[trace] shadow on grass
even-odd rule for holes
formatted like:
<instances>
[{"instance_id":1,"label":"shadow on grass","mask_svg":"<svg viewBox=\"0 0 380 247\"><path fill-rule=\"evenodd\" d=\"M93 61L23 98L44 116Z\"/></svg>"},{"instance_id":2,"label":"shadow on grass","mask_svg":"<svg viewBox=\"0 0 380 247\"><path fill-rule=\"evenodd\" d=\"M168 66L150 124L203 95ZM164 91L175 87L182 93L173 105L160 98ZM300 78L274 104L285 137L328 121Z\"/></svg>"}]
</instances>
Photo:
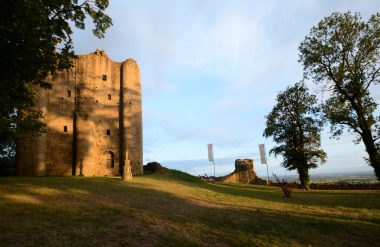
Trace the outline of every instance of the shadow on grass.
<instances>
[{"instance_id":1,"label":"shadow on grass","mask_svg":"<svg viewBox=\"0 0 380 247\"><path fill-rule=\"evenodd\" d=\"M174 174L167 174L149 175L148 177L159 180L166 179L179 182L185 185L195 186L215 192L233 196L238 196L261 200L265 200L269 202L274 202L298 205L319 206L338 207L357 208L380 209L380 191L377 190L373 191L363 190L365 191L340 191L322 190L306 191L298 189L293 190L292 197L290 198L285 198L282 194L280 187L268 187L260 185L248 185L228 184L220 183L212 184L205 182L198 178L182 172L176 171ZM176 175L180 172L181 176ZM184 176L186 180L182 179ZM190 184L186 182L192 182Z\"/></svg>"},{"instance_id":2,"label":"shadow on grass","mask_svg":"<svg viewBox=\"0 0 380 247\"><path fill-rule=\"evenodd\" d=\"M24 178L5 178L0 180L0 242L5 246L118 246L122 245L135 246L302 246L310 244L314 246L367 246L380 241L380 225L360 220L356 221L300 214L264 209L237 209L219 206L176 196L169 193L152 189L139 187L132 183L124 183L113 178L80 178L66 177ZM199 182L193 182L197 186L222 193L237 194L239 187L224 185L212 185ZM241 192L243 196L252 197L257 191L249 191L244 187Z\"/></svg>"}]
</instances>

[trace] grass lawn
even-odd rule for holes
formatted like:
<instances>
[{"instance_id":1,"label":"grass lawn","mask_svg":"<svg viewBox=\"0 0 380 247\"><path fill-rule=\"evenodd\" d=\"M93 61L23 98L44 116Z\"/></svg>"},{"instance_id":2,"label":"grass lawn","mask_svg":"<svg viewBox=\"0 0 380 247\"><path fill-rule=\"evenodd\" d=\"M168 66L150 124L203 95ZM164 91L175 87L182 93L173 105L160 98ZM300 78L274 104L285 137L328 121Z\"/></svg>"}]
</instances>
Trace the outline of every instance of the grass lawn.
<instances>
[{"instance_id":1,"label":"grass lawn","mask_svg":"<svg viewBox=\"0 0 380 247\"><path fill-rule=\"evenodd\" d=\"M294 190L292 198L284 198L279 188L267 188L263 186L239 185L207 184L192 176L175 171L168 171L158 175L147 175L134 178L132 182L124 183L118 178L94 177L0 177L0 246L356 246L380 246L380 191L308 191Z\"/></svg>"}]
</instances>

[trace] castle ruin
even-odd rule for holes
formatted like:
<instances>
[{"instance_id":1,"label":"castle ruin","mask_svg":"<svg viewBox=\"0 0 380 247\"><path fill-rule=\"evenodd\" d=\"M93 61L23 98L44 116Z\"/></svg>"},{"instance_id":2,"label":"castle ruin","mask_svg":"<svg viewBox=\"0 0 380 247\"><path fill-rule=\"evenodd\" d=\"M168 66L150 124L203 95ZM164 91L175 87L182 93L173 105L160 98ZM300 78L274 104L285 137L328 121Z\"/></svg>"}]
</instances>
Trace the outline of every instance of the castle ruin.
<instances>
[{"instance_id":1,"label":"castle ruin","mask_svg":"<svg viewBox=\"0 0 380 247\"><path fill-rule=\"evenodd\" d=\"M220 177L216 178L216 181L226 183L243 183L262 184L266 182L259 178L258 178L255 172L254 167L254 161L251 159L236 159L235 162L235 171L225 176Z\"/></svg>"},{"instance_id":2,"label":"castle ruin","mask_svg":"<svg viewBox=\"0 0 380 247\"><path fill-rule=\"evenodd\" d=\"M134 59L129 59L123 62L114 62L108 58L104 51L98 50L94 53L83 55L74 60L74 65L72 69L50 75L47 80L52 83L52 89L36 88L36 94L35 107L41 111L44 117L42 121L46 124L46 131L42 133L27 133L22 140L18 142L17 147L16 165L18 174L26 176L57 176L73 175L96 176L113 176L120 175L124 165L129 163L133 175L143 174L141 85L139 67Z\"/></svg>"}]
</instances>

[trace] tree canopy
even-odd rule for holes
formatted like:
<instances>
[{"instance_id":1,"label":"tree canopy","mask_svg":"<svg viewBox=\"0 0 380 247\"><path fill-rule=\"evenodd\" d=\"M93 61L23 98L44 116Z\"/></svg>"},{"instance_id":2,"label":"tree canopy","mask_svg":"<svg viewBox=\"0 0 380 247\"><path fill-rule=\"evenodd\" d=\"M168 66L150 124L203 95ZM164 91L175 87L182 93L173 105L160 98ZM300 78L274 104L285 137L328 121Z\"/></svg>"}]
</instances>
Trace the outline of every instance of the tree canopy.
<instances>
[{"instance_id":1,"label":"tree canopy","mask_svg":"<svg viewBox=\"0 0 380 247\"><path fill-rule=\"evenodd\" d=\"M356 143L363 141L369 157L368 162L374 168L376 176L380 181L380 156L379 152L380 146L380 116L374 116L377 105L371 92L380 81L380 13L371 16L368 22L364 22L359 13L345 12L347 13L335 13L319 22L317 26L313 27L299 47L300 59L304 67L305 76L313 79L315 83L320 84L324 90L328 91L328 97L324 103L324 113L330 124L333 137L337 137L342 134L345 128L357 134Z\"/></svg>"},{"instance_id":2,"label":"tree canopy","mask_svg":"<svg viewBox=\"0 0 380 247\"><path fill-rule=\"evenodd\" d=\"M75 57L73 49L72 34L72 26L84 30L86 17L90 17L94 23L93 34L99 38L104 37L105 30L113 24L110 17L104 12L108 5L108 0L87 0L83 1L73 0L13 0L2 3L0 10L0 55L0 101L0 143L1 155L5 155L8 149L12 147L17 136L26 131L37 131L42 130L44 126L39 120L42 116L40 112L33 110L33 104L34 92L33 87L38 86L45 88L53 86L44 80L49 73L53 73L58 70L71 68L71 58Z\"/></svg>"},{"instance_id":3,"label":"tree canopy","mask_svg":"<svg viewBox=\"0 0 380 247\"><path fill-rule=\"evenodd\" d=\"M303 82L299 82L293 86L287 88L284 92L280 92L277 96L277 102L270 113L266 117L266 128L263 135L266 137L273 137L274 142L278 144L270 150L270 154L281 155L283 158L282 166L290 170L297 170L302 187L308 188L309 184L309 175L308 170L317 167L319 162L324 163L327 154L320 148L320 134L323 123L319 116L320 109L317 105L317 100L315 95L310 94L307 88Z\"/></svg>"}]
</instances>

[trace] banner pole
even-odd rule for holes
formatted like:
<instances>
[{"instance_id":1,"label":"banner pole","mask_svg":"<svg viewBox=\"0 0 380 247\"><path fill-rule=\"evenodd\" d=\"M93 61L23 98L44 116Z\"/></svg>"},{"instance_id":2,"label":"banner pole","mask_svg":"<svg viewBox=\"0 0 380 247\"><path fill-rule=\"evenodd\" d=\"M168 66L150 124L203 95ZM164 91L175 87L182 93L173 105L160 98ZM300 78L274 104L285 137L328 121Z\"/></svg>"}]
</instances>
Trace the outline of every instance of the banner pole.
<instances>
[{"instance_id":1,"label":"banner pole","mask_svg":"<svg viewBox=\"0 0 380 247\"><path fill-rule=\"evenodd\" d=\"M215 178L215 162L213 160L214 170L214 180Z\"/></svg>"}]
</instances>

